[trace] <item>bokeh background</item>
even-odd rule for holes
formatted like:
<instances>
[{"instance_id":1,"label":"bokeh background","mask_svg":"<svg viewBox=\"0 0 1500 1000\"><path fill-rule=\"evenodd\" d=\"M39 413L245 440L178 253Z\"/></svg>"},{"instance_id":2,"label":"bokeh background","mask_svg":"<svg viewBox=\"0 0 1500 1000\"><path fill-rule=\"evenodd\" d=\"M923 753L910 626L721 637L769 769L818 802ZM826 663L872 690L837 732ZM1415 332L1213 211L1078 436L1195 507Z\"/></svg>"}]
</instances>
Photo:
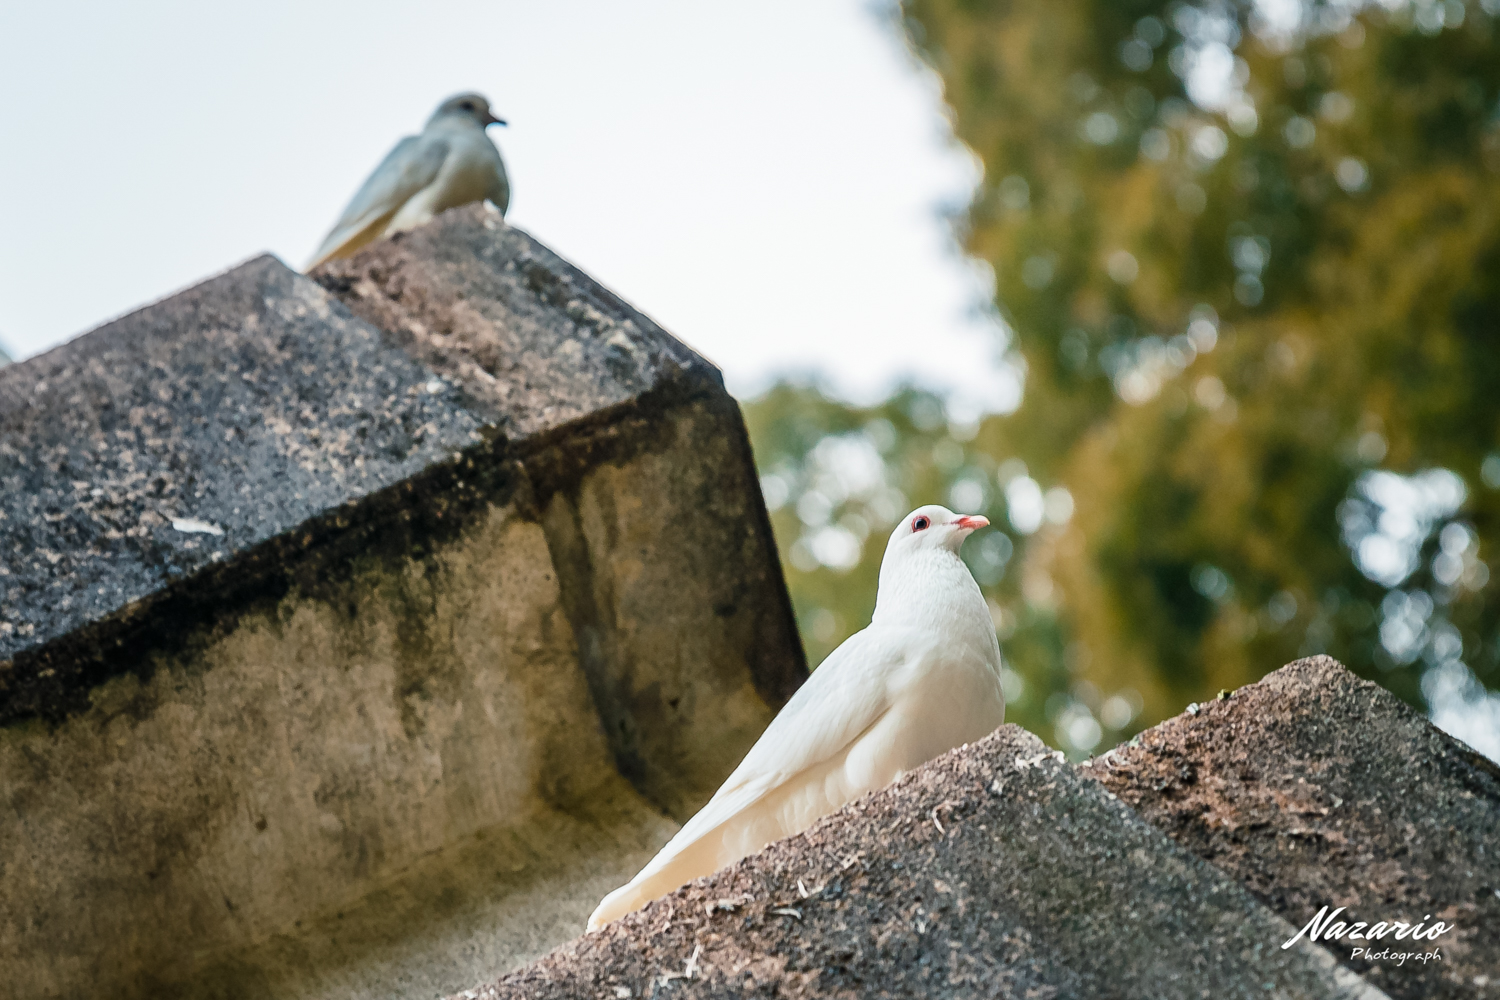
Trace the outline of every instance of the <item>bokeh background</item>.
<instances>
[{"instance_id":1,"label":"bokeh background","mask_svg":"<svg viewBox=\"0 0 1500 1000\"><path fill-rule=\"evenodd\" d=\"M808 387L783 385L748 406L810 648L815 658L863 622L883 532L909 499L935 496L1006 523L1007 532L976 538L966 554L990 594L1010 668L1011 716L1075 753L1087 753L1301 655L1327 652L1431 712L1436 722L1493 756L1500 756L1500 626L1493 569L1500 495L1500 3L1427 0L1370 3L913 0L904 10L908 41L942 76L959 137L984 161L984 180L957 226L966 249L994 267L997 302L1025 370L1023 401L1015 413L955 421L935 396L913 388L874 407L847 407Z\"/></svg>"},{"instance_id":2,"label":"bokeh background","mask_svg":"<svg viewBox=\"0 0 1500 1000\"><path fill-rule=\"evenodd\" d=\"M483 89L514 128L496 132L516 186L513 218L718 361L745 408L800 625L813 664L868 620L884 538L907 508L935 500L994 520L964 551L989 600L1007 661L1008 716L1076 756L1096 753L1167 716L1301 656L1325 651L1392 690L1481 751L1500 758L1500 622L1494 556L1500 536L1500 0L1141 2L1134 0L911 0L900 7L836 1L717 10L685 3L434 4L421 8L257 5L253 14L160 5L84 18L40 10L8 12L0 40L1 129L29 154L0 162L0 338L22 356L266 246L299 264L368 169L448 91Z\"/></svg>"}]
</instances>

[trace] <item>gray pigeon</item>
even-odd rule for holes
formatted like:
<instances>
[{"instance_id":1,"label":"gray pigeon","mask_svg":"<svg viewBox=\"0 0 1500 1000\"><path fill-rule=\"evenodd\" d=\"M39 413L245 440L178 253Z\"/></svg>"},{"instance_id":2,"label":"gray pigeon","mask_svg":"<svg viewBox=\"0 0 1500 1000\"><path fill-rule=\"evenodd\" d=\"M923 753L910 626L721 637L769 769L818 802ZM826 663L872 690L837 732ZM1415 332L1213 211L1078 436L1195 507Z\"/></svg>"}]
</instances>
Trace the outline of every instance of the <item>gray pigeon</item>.
<instances>
[{"instance_id":1,"label":"gray pigeon","mask_svg":"<svg viewBox=\"0 0 1500 1000\"><path fill-rule=\"evenodd\" d=\"M468 92L446 99L429 119L420 135L403 138L361 187L308 264L308 271L331 259L349 256L377 239L421 225L445 210L484 199L494 203L503 216L508 207L510 188L502 158L484 130L491 124L507 124L491 114L486 97Z\"/></svg>"}]
</instances>

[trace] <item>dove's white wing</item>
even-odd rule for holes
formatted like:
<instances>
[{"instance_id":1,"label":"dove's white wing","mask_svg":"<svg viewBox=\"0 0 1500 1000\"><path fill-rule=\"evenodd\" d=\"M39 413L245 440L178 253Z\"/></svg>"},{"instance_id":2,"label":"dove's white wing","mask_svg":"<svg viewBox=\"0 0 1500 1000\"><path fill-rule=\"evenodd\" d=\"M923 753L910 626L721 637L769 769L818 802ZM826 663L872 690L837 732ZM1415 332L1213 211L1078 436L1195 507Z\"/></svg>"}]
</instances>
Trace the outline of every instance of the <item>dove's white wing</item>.
<instances>
[{"instance_id":1,"label":"dove's white wing","mask_svg":"<svg viewBox=\"0 0 1500 1000\"><path fill-rule=\"evenodd\" d=\"M360 188L307 266L307 271L335 256L346 256L380 236L386 224L407 201L436 179L448 154L450 144L445 139L425 135L406 137L397 144Z\"/></svg>"},{"instance_id":2,"label":"dove's white wing","mask_svg":"<svg viewBox=\"0 0 1500 1000\"><path fill-rule=\"evenodd\" d=\"M843 804L836 787L844 783L818 772L840 763L847 750L884 718L892 703L891 680L914 650L889 630L867 629L851 637L825 660L789 701L716 794L630 883L607 896L590 919L590 927L597 927L694 878L704 875L799 829ZM800 777L816 778L803 788Z\"/></svg>"},{"instance_id":3,"label":"dove's white wing","mask_svg":"<svg viewBox=\"0 0 1500 1000\"><path fill-rule=\"evenodd\" d=\"M687 834L695 824L714 813L716 804L745 788L757 785L766 775L782 780L835 757L875 722L889 708L890 692L888 681L913 650L889 631L867 628L847 639L816 669L783 708L710 802L678 835Z\"/></svg>"}]
</instances>

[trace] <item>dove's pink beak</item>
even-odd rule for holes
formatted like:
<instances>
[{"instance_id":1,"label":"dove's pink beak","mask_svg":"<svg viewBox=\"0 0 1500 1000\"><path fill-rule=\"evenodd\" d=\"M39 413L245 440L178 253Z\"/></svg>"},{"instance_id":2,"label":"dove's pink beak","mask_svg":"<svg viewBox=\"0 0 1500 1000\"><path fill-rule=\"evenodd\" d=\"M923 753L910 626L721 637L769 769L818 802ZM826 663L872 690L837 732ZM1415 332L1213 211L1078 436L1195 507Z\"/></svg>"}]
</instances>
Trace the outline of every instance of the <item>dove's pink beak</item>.
<instances>
[{"instance_id":1,"label":"dove's pink beak","mask_svg":"<svg viewBox=\"0 0 1500 1000\"><path fill-rule=\"evenodd\" d=\"M965 515L959 517L955 523L960 529L971 531L988 526L990 521L982 515Z\"/></svg>"}]
</instances>

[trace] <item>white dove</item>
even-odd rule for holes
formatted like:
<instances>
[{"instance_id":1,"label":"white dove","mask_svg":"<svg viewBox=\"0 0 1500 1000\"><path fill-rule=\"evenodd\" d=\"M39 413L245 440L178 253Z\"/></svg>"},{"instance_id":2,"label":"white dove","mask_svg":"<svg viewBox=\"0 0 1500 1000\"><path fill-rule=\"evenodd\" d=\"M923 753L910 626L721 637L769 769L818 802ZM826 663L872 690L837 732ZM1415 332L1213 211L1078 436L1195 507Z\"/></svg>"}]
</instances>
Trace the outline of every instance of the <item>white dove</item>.
<instances>
[{"instance_id":1,"label":"white dove","mask_svg":"<svg viewBox=\"0 0 1500 1000\"><path fill-rule=\"evenodd\" d=\"M629 883L606 896L588 920L590 931L639 908L695 878L710 874L775 841L792 835L867 792L877 790L953 747L985 737L1004 721L1000 650L988 606L958 551L966 536L989 523L983 516L960 516L939 505L914 510L890 535L880 570L876 605L870 625L841 644L797 691L715 795Z\"/></svg>"},{"instance_id":2,"label":"white dove","mask_svg":"<svg viewBox=\"0 0 1500 1000\"><path fill-rule=\"evenodd\" d=\"M310 261L307 271L332 258L347 257L378 238L419 226L444 210L477 201L490 200L504 216L511 194L503 160L485 130L489 124L507 124L491 114L487 99L473 92L447 98L429 119L420 135L404 137L363 184Z\"/></svg>"}]
</instances>

